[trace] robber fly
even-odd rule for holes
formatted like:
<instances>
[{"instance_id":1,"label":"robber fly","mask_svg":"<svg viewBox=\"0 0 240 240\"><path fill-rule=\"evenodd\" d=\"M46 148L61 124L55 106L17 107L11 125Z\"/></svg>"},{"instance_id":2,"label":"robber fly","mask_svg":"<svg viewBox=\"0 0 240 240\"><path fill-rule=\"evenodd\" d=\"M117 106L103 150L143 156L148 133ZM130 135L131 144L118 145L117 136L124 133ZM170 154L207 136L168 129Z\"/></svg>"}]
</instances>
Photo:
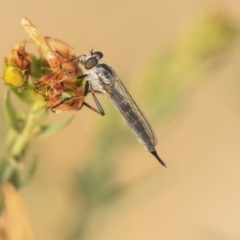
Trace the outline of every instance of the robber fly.
<instances>
[{"instance_id":1,"label":"robber fly","mask_svg":"<svg viewBox=\"0 0 240 240\"><path fill-rule=\"evenodd\" d=\"M166 167L165 163L161 159L158 155L156 151L155 146L157 143L157 139L152 128L144 115L120 79L112 68L106 64L99 62L103 55L101 52L91 52L91 56L82 55L79 59L80 63L84 66L87 71L86 73L78 77L80 79L86 77L89 82L90 86L94 91L98 91L102 93L107 94L117 108L126 120L130 127L140 140L146 147L149 152L153 154L162 165Z\"/></svg>"},{"instance_id":2,"label":"robber fly","mask_svg":"<svg viewBox=\"0 0 240 240\"><path fill-rule=\"evenodd\" d=\"M45 58L49 65L51 73L44 75L39 79L38 78L35 82L36 91L42 95L43 95L47 103L47 107L54 112L60 112L70 110L78 110L85 106L89 108L102 115L104 115L103 111L100 112L85 102L85 97L89 91L89 83L83 80L84 81L79 82L76 77L82 74L82 70L79 66L78 61L74 61L70 59L77 59L71 47L65 43L57 39L48 37L44 37L40 32L30 20L24 17L21 22L26 31L30 38L37 46L42 56Z\"/></svg>"}]
</instances>

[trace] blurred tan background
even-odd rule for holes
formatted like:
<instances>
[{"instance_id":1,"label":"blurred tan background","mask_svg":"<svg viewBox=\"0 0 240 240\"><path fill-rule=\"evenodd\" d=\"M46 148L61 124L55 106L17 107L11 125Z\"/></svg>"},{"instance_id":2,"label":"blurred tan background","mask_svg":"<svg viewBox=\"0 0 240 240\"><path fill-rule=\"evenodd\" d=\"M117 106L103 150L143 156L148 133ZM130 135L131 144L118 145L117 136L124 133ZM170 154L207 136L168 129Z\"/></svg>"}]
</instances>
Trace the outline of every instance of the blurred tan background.
<instances>
[{"instance_id":1,"label":"blurred tan background","mask_svg":"<svg viewBox=\"0 0 240 240\"><path fill-rule=\"evenodd\" d=\"M240 123L240 83L240 46L237 39L227 50L215 55L210 62L199 63L200 71L196 62L191 74L181 73L182 67L172 67L167 69L175 69L180 82L186 75L189 81L179 88L168 86L168 96L163 84L153 92L150 87L163 79L150 77L152 69L163 68L156 60L163 53L167 54L173 49L188 43L182 36L191 38L191 32L198 27L198 23L208 15L221 12L235 26L240 27L240 2L236 0L192 0L106 1L108 0L68 1L8 1L0 0L1 43L0 48L0 59L4 58L12 47L27 36L19 22L23 16L28 17L44 35L59 38L75 48L77 54L87 53L92 49L104 52L104 61L114 68L145 113L154 128L159 141L156 149L169 168L164 169L137 141L106 96L98 96L106 112L106 117L101 117L87 109L74 113L50 114L49 121L56 122L72 114L76 117L66 129L46 140L33 142L29 156L37 155L39 159L37 171L32 181L21 192L36 240L69 239L103 240L112 239L139 240L152 239L183 240L202 239L240 239ZM1 108L2 123L0 129L2 144L6 134L7 125ZM178 94L174 104L167 104L174 94ZM6 87L2 84L0 88L1 94L5 95ZM162 102L166 102L164 111L158 109ZM175 55L175 62L182 63ZM90 95L88 102L93 102Z\"/></svg>"}]
</instances>

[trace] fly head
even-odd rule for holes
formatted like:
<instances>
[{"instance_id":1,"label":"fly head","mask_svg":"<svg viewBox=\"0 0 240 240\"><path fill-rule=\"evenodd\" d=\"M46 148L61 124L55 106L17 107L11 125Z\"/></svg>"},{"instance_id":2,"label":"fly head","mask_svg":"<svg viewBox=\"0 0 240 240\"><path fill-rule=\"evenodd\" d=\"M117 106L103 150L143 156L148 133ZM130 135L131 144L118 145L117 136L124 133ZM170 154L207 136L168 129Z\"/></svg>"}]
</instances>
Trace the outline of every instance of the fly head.
<instances>
[{"instance_id":1,"label":"fly head","mask_svg":"<svg viewBox=\"0 0 240 240\"><path fill-rule=\"evenodd\" d=\"M89 70L98 65L99 60L103 57L103 54L101 52L97 51L98 52L92 52L91 50L91 54L90 56L82 55L79 61L80 61L81 65L82 63L86 69Z\"/></svg>"}]
</instances>

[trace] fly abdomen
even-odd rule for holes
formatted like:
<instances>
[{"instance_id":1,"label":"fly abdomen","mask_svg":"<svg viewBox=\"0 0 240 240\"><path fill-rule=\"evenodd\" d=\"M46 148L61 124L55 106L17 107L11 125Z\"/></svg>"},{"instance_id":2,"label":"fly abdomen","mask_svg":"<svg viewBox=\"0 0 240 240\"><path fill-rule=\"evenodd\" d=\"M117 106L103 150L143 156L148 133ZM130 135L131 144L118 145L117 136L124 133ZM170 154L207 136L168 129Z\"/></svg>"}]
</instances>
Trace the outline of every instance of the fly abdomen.
<instances>
[{"instance_id":1,"label":"fly abdomen","mask_svg":"<svg viewBox=\"0 0 240 240\"><path fill-rule=\"evenodd\" d=\"M111 92L108 94L111 99L114 103L125 119L131 128L141 141L143 144L147 145L148 149L151 145L154 149L155 142L151 141L151 137L146 130L143 124L138 115L134 110L132 103L128 102L120 92L115 88L113 88Z\"/></svg>"}]
</instances>

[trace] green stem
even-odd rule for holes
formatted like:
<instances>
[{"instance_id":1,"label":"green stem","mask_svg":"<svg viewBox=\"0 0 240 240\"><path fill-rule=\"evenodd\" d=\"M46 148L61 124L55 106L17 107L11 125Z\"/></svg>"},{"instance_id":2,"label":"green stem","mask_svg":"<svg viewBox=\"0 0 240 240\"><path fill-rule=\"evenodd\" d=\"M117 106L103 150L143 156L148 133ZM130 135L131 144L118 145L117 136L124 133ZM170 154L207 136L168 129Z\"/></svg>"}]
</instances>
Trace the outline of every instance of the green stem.
<instances>
[{"instance_id":1,"label":"green stem","mask_svg":"<svg viewBox=\"0 0 240 240\"><path fill-rule=\"evenodd\" d=\"M35 117L33 113L31 112L30 112L27 119L25 126L20 135L19 135L11 149L11 155L16 159L17 159L21 158L31 138L31 134L35 125Z\"/></svg>"},{"instance_id":2,"label":"green stem","mask_svg":"<svg viewBox=\"0 0 240 240\"><path fill-rule=\"evenodd\" d=\"M10 129L8 136L7 146L5 154L3 156L0 166L0 181L1 183L6 182L12 182L15 187L19 187L21 183L20 178L20 172L22 171L23 163L23 159L26 153L27 147L31 139L31 137L33 130L36 125L36 120L38 117L37 115L36 117L35 106L33 106L30 112L27 117L25 124L25 125L20 133L15 132L13 129Z\"/></svg>"}]
</instances>

